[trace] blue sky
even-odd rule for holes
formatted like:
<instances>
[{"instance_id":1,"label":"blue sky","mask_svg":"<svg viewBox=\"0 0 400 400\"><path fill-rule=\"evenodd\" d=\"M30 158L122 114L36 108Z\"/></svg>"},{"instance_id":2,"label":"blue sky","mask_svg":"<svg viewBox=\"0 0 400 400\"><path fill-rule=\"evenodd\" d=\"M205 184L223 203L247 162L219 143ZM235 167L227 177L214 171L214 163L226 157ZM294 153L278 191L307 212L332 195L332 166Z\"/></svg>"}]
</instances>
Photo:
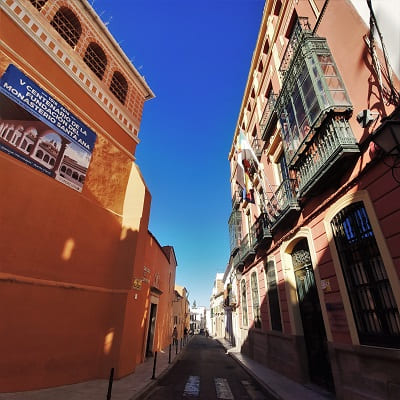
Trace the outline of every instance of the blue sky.
<instances>
[{"instance_id":1,"label":"blue sky","mask_svg":"<svg viewBox=\"0 0 400 400\"><path fill-rule=\"evenodd\" d=\"M156 98L146 102L139 134L140 141L136 153L136 159L152 195L152 203L149 229L161 244L174 246L178 262L176 283L188 288L190 301L208 307L214 279L217 272L224 272L229 258L229 238L227 222L231 211L228 156L262 16L264 0L89 0L122 48L155 93Z\"/></svg>"}]
</instances>

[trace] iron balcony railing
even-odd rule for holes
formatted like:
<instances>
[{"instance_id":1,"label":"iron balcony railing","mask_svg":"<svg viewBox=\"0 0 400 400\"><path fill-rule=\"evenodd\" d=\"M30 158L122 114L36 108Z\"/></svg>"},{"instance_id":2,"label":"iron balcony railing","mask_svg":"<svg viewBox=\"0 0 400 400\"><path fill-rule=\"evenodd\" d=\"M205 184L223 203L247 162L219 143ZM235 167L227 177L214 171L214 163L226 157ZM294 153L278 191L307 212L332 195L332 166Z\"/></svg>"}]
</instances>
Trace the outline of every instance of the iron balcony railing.
<instances>
[{"instance_id":1,"label":"iron balcony railing","mask_svg":"<svg viewBox=\"0 0 400 400\"><path fill-rule=\"evenodd\" d=\"M259 123L260 127L261 134L262 140L266 141L267 135L270 129L271 124L276 102L277 96L272 92L271 92L268 97L262 116Z\"/></svg>"},{"instance_id":2,"label":"iron balcony railing","mask_svg":"<svg viewBox=\"0 0 400 400\"><path fill-rule=\"evenodd\" d=\"M297 198L297 181L294 179L286 179L282 181L282 182L274 193L272 200L269 206L268 213L271 217L271 230L276 228L289 214L298 212L300 208Z\"/></svg>"},{"instance_id":3,"label":"iron balcony railing","mask_svg":"<svg viewBox=\"0 0 400 400\"><path fill-rule=\"evenodd\" d=\"M283 79L291 64L291 62L297 50L305 35L312 35L312 30L307 17L298 17L294 27L286 49L281 62L279 69L279 71Z\"/></svg>"},{"instance_id":4,"label":"iron balcony railing","mask_svg":"<svg viewBox=\"0 0 400 400\"><path fill-rule=\"evenodd\" d=\"M319 180L323 176L341 160L343 156L353 153L359 153L359 148L353 134L349 123L345 117L336 115L327 120L317 131L306 151L300 157L295 167L297 171L298 190L301 197L305 195L311 188L318 184Z\"/></svg>"},{"instance_id":5,"label":"iron balcony railing","mask_svg":"<svg viewBox=\"0 0 400 400\"><path fill-rule=\"evenodd\" d=\"M254 138L251 144L252 148L253 148L254 152L258 159L260 159L262 154L263 145L261 140L257 138Z\"/></svg>"},{"instance_id":6,"label":"iron balcony railing","mask_svg":"<svg viewBox=\"0 0 400 400\"><path fill-rule=\"evenodd\" d=\"M242 239L239 252L241 253L241 258L245 263L251 259L253 259L255 255L255 250L253 246L253 236L251 231L250 234L246 234Z\"/></svg>"},{"instance_id":7,"label":"iron balcony railing","mask_svg":"<svg viewBox=\"0 0 400 400\"><path fill-rule=\"evenodd\" d=\"M234 210L238 209L242 200L242 196L241 191L237 190L235 190L232 197L232 209Z\"/></svg>"},{"instance_id":8,"label":"iron balcony railing","mask_svg":"<svg viewBox=\"0 0 400 400\"><path fill-rule=\"evenodd\" d=\"M261 213L252 227L253 245L254 249L262 248L266 248L272 239L271 229L270 231L271 222L267 213Z\"/></svg>"}]
</instances>

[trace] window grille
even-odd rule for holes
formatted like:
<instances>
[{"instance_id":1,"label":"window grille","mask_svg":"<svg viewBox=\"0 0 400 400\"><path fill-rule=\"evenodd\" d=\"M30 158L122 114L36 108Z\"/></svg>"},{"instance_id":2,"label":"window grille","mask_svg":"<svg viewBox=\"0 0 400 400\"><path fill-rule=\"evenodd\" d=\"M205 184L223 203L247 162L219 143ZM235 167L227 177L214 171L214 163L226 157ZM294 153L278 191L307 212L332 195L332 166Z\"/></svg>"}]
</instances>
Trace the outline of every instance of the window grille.
<instances>
[{"instance_id":1,"label":"window grille","mask_svg":"<svg viewBox=\"0 0 400 400\"><path fill-rule=\"evenodd\" d=\"M61 7L57 12L51 22L51 24L55 29L66 41L71 47L75 47L80 37L82 32L82 28L80 22L76 16L71 10L66 7Z\"/></svg>"},{"instance_id":2,"label":"window grille","mask_svg":"<svg viewBox=\"0 0 400 400\"><path fill-rule=\"evenodd\" d=\"M331 221L331 225L343 272L361 344L400 348L400 316L393 293L379 249L363 203L357 202L341 210Z\"/></svg>"},{"instance_id":3,"label":"window grille","mask_svg":"<svg viewBox=\"0 0 400 400\"><path fill-rule=\"evenodd\" d=\"M242 280L241 285L242 304L242 316L243 326L247 326L248 325L247 306L247 299L246 284L245 280Z\"/></svg>"},{"instance_id":4,"label":"window grille","mask_svg":"<svg viewBox=\"0 0 400 400\"><path fill-rule=\"evenodd\" d=\"M87 48L84 57L84 61L100 80L103 78L105 70L107 63L107 59L105 53L97 43L91 42Z\"/></svg>"},{"instance_id":5,"label":"window grille","mask_svg":"<svg viewBox=\"0 0 400 400\"><path fill-rule=\"evenodd\" d=\"M282 331L282 327L280 311L280 305L279 301L277 284L276 280L275 265L274 261L270 260L272 261L268 261L266 270L268 290L269 310L270 310L271 326L272 330Z\"/></svg>"},{"instance_id":6,"label":"window grille","mask_svg":"<svg viewBox=\"0 0 400 400\"><path fill-rule=\"evenodd\" d=\"M45 4L46 4L47 0L30 0L31 4L39 11L41 11L41 10Z\"/></svg>"},{"instance_id":7,"label":"window grille","mask_svg":"<svg viewBox=\"0 0 400 400\"><path fill-rule=\"evenodd\" d=\"M122 104L125 104L125 101L128 89L128 84L126 80L123 75L119 72L115 71L112 77L111 83L110 86L110 90L117 98Z\"/></svg>"},{"instance_id":8,"label":"window grille","mask_svg":"<svg viewBox=\"0 0 400 400\"><path fill-rule=\"evenodd\" d=\"M251 276L251 281L252 299L253 307L254 327L257 328L261 328L261 318L260 311L259 296L258 289L256 272L253 272Z\"/></svg>"}]
</instances>

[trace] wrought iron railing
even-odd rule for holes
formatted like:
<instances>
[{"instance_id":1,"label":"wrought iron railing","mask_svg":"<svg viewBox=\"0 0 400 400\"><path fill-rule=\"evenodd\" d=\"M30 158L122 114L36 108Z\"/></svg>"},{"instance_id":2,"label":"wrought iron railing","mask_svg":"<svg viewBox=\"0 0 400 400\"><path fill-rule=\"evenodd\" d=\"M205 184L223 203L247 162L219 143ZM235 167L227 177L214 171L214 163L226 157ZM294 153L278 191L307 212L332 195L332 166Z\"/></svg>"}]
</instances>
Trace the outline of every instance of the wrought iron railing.
<instances>
[{"instance_id":1,"label":"wrought iron railing","mask_svg":"<svg viewBox=\"0 0 400 400\"><path fill-rule=\"evenodd\" d=\"M238 209L242 200L242 198L241 191L237 190L235 190L232 197L232 209L234 210Z\"/></svg>"},{"instance_id":2,"label":"wrought iron railing","mask_svg":"<svg viewBox=\"0 0 400 400\"><path fill-rule=\"evenodd\" d=\"M262 154L263 144L261 140L257 138L254 138L252 141L251 145L254 151L254 152L258 159L260 159Z\"/></svg>"},{"instance_id":3,"label":"wrought iron railing","mask_svg":"<svg viewBox=\"0 0 400 400\"><path fill-rule=\"evenodd\" d=\"M261 213L252 227L252 232L254 244L254 248L258 248L266 245L272 238L270 227L271 227L271 222L267 213Z\"/></svg>"},{"instance_id":4,"label":"wrought iron railing","mask_svg":"<svg viewBox=\"0 0 400 400\"><path fill-rule=\"evenodd\" d=\"M333 117L322 126L318 130L307 150L301 155L296 165L298 186L299 193L303 194L309 189L317 183L318 179L334 165L344 153L359 153L359 148L353 134L349 123L345 117L341 116Z\"/></svg>"},{"instance_id":5,"label":"wrought iron railing","mask_svg":"<svg viewBox=\"0 0 400 400\"><path fill-rule=\"evenodd\" d=\"M242 240L241 243L240 247L241 259L245 262L250 258L255 255L255 252L253 246L253 235L251 231L250 233L245 235Z\"/></svg>"},{"instance_id":6,"label":"wrought iron railing","mask_svg":"<svg viewBox=\"0 0 400 400\"><path fill-rule=\"evenodd\" d=\"M298 17L294 27L286 49L281 62L279 69L282 79L285 75L285 74L289 68L294 55L296 52L305 34L312 35L312 30L307 17Z\"/></svg>"},{"instance_id":7,"label":"wrought iron railing","mask_svg":"<svg viewBox=\"0 0 400 400\"><path fill-rule=\"evenodd\" d=\"M277 97L273 92L271 92L268 98L261 118L259 123L261 132L261 133L262 138L265 142L267 133L268 133L274 110Z\"/></svg>"}]
</instances>

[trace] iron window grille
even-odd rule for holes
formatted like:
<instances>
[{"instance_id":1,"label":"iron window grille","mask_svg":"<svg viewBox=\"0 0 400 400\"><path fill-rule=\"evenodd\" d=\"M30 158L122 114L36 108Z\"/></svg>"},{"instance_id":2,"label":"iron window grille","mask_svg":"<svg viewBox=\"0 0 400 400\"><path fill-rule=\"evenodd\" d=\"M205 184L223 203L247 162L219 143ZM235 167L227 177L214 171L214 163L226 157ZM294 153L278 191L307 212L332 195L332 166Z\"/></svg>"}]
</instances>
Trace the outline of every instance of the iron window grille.
<instances>
[{"instance_id":1,"label":"iron window grille","mask_svg":"<svg viewBox=\"0 0 400 400\"><path fill-rule=\"evenodd\" d=\"M253 309L254 327L260 329L261 327L261 317L260 313L259 294L258 289L256 272L251 273L251 283L252 299Z\"/></svg>"},{"instance_id":2,"label":"iron window grille","mask_svg":"<svg viewBox=\"0 0 400 400\"><path fill-rule=\"evenodd\" d=\"M46 4L47 0L30 0L30 2L38 11L42 11L41 10L45 4Z\"/></svg>"},{"instance_id":3,"label":"iron window grille","mask_svg":"<svg viewBox=\"0 0 400 400\"><path fill-rule=\"evenodd\" d=\"M243 326L248 326L247 306L247 299L246 284L245 280L242 280L241 284L241 288L242 306L242 318Z\"/></svg>"},{"instance_id":4,"label":"iron window grille","mask_svg":"<svg viewBox=\"0 0 400 400\"><path fill-rule=\"evenodd\" d=\"M82 28L80 23L78 19L74 13L70 9L66 7L61 7L56 13L51 23L54 28L73 49L78 42L82 32Z\"/></svg>"},{"instance_id":5,"label":"iron window grille","mask_svg":"<svg viewBox=\"0 0 400 400\"><path fill-rule=\"evenodd\" d=\"M344 276L359 337L360 344L400 348L400 317L389 279L369 220L363 202L357 202L341 210L331 221L331 225Z\"/></svg>"},{"instance_id":6,"label":"iron window grille","mask_svg":"<svg viewBox=\"0 0 400 400\"><path fill-rule=\"evenodd\" d=\"M105 70L107 63L107 59L105 53L97 43L91 42L87 48L83 60L99 79L103 78Z\"/></svg>"},{"instance_id":7,"label":"iron window grille","mask_svg":"<svg viewBox=\"0 0 400 400\"><path fill-rule=\"evenodd\" d=\"M267 262L266 275L267 278L268 292L269 308L270 312L271 326L272 330L282 331L281 315L280 310L280 305L279 301L277 283L276 281L275 264L273 260Z\"/></svg>"},{"instance_id":8,"label":"iron window grille","mask_svg":"<svg viewBox=\"0 0 400 400\"><path fill-rule=\"evenodd\" d=\"M125 102L128 90L128 84L126 80L123 75L119 72L115 71L112 77L111 83L110 86L110 90L117 98L122 104L125 104Z\"/></svg>"}]
</instances>

